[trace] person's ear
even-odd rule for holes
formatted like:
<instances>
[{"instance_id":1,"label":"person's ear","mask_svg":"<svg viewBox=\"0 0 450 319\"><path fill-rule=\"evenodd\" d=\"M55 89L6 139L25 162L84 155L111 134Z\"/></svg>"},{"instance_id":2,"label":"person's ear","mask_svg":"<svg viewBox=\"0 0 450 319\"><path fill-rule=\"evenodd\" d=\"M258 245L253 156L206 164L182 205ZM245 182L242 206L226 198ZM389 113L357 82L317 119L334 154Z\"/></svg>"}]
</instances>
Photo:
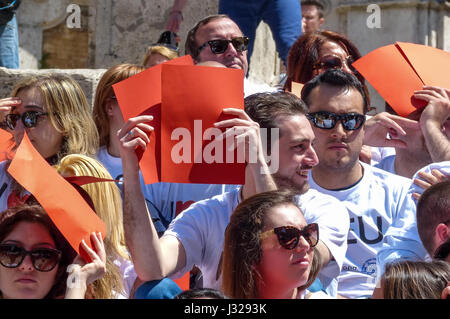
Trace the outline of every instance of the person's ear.
<instances>
[{"instance_id":1,"label":"person's ear","mask_svg":"<svg viewBox=\"0 0 450 319\"><path fill-rule=\"evenodd\" d=\"M450 231L447 225L443 223L441 223L436 226L435 235L435 237L438 242L438 245L442 244L444 242L450 237Z\"/></svg>"},{"instance_id":2,"label":"person's ear","mask_svg":"<svg viewBox=\"0 0 450 319\"><path fill-rule=\"evenodd\" d=\"M109 98L106 102L105 107L105 111L108 116L109 117L113 116L114 112L113 111L114 104Z\"/></svg>"},{"instance_id":3,"label":"person's ear","mask_svg":"<svg viewBox=\"0 0 450 319\"><path fill-rule=\"evenodd\" d=\"M322 26L324 22L324 18L323 17L319 19L319 26Z\"/></svg>"}]
</instances>

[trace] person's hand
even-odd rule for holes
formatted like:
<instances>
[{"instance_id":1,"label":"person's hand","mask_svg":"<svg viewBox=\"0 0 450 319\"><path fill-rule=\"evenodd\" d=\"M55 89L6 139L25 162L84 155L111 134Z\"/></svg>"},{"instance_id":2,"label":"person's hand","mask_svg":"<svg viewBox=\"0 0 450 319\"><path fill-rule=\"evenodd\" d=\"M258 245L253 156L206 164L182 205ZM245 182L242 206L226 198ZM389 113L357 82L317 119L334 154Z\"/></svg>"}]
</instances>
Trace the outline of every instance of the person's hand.
<instances>
[{"instance_id":1,"label":"person's hand","mask_svg":"<svg viewBox=\"0 0 450 319\"><path fill-rule=\"evenodd\" d=\"M406 143L397 137L407 135L403 128L420 129L419 122L385 112L380 112L366 121L364 131L364 144L367 145L377 147L396 147L405 148L407 147ZM390 138L386 137L389 132Z\"/></svg>"},{"instance_id":2,"label":"person's hand","mask_svg":"<svg viewBox=\"0 0 450 319\"><path fill-rule=\"evenodd\" d=\"M372 155L372 151L370 146L364 145L363 145L359 156L359 160L370 165L371 163Z\"/></svg>"},{"instance_id":3,"label":"person's hand","mask_svg":"<svg viewBox=\"0 0 450 319\"><path fill-rule=\"evenodd\" d=\"M422 113L419 121L422 129L426 129L426 123L429 122L440 127L444 124L446 120L450 118L450 90L448 89L431 86L424 86L423 90L415 91L414 93L414 97L428 102L427 106L425 108Z\"/></svg>"},{"instance_id":4,"label":"person's hand","mask_svg":"<svg viewBox=\"0 0 450 319\"><path fill-rule=\"evenodd\" d=\"M128 120L117 133L117 137L119 141L119 148L121 156L123 162L130 162L138 168L138 159L135 151L138 147L145 151L150 140L151 139L147 136L155 129L146 123L153 121L153 116L145 115L141 115Z\"/></svg>"},{"instance_id":5,"label":"person's hand","mask_svg":"<svg viewBox=\"0 0 450 319\"><path fill-rule=\"evenodd\" d=\"M91 257L92 261L88 263L79 255L74 259L73 263L69 266L71 270L68 276L72 276L78 280L83 284L88 285L101 278L105 275L106 271L106 254L103 240L101 234L91 233L91 240L94 244L95 251L90 248L83 239L81 245L90 257Z\"/></svg>"},{"instance_id":6,"label":"person's hand","mask_svg":"<svg viewBox=\"0 0 450 319\"><path fill-rule=\"evenodd\" d=\"M2 122L5 120L5 116L11 112L12 107L17 107L22 103L20 98L16 97L7 97L9 98L0 99L0 122Z\"/></svg>"},{"instance_id":7,"label":"person's hand","mask_svg":"<svg viewBox=\"0 0 450 319\"><path fill-rule=\"evenodd\" d=\"M180 26L183 20L183 16L181 10L176 10L170 12L168 21L166 26L166 30L171 31L175 33L178 33Z\"/></svg>"},{"instance_id":8,"label":"person's hand","mask_svg":"<svg viewBox=\"0 0 450 319\"><path fill-rule=\"evenodd\" d=\"M450 180L450 175L447 175L436 169L431 170L431 174L423 171L418 173L418 177L421 177L419 178L415 178L413 182L416 185L423 189L424 191L433 185L443 181ZM421 194L415 192L411 195L417 200L420 198Z\"/></svg>"},{"instance_id":9,"label":"person's hand","mask_svg":"<svg viewBox=\"0 0 450 319\"><path fill-rule=\"evenodd\" d=\"M224 114L237 116L237 118L230 119L214 123L215 128L231 128L222 135L225 138L234 138L236 142L234 146L239 150L245 150L245 163L255 164L258 159L263 159L262 143L260 137L260 128L259 124L255 122L246 114L244 110L232 108L227 108L222 110ZM244 154L238 154L238 159L242 157Z\"/></svg>"}]
</instances>

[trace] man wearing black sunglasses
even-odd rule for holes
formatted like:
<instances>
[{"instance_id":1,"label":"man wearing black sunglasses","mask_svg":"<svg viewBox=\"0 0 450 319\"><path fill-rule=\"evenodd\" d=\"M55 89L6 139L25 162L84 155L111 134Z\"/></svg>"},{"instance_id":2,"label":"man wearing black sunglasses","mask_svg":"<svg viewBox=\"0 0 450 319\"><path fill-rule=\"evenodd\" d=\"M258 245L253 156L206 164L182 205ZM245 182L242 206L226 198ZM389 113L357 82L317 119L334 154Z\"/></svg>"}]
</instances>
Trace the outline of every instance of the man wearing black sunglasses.
<instances>
[{"instance_id":1,"label":"man wearing black sunglasses","mask_svg":"<svg viewBox=\"0 0 450 319\"><path fill-rule=\"evenodd\" d=\"M302 98L309 107L309 118L316 136L315 148L319 159L319 164L313 168L308 180L311 187L321 192L334 196L345 204L350 216L350 231L348 235L348 248L343 269L339 278L339 295L348 298L367 298L371 296L376 284L376 278L381 275L384 269L377 269L377 255L384 245L389 245L385 238L389 235L387 231L394 219L403 214L406 216L415 215L415 204L409 192L410 180L378 169L359 161L359 155L363 146L365 114L368 109L368 102L362 85L355 76L341 70L328 70L307 83L302 91ZM422 258L426 253L416 232L409 240L417 247L415 252L404 253L406 258ZM402 226L412 227L413 223ZM394 254L387 259L393 260Z\"/></svg>"},{"instance_id":2,"label":"man wearing black sunglasses","mask_svg":"<svg viewBox=\"0 0 450 319\"><path fill-rule=\"evenodd\" d=\"M188 33L185 45L186 54L190 54L196 63L203 63L209 61L213 61L218 62L228 68L240 69L244 71L244 90L245 96L260 92L268 92L275 91L275 89L266 84L256 84L247 79L248 67L248 48L251 40L244 34L236 23L226 15L221 14L209 16L199 21Z\"/></svg>"},{"instance_id":3,"label":"man wearing black sunglasses","mask_svg":"<svg viewBox=\"0 0 450 319\"><path fill-rule=\"evenodd\" d=\"M308 171L317 164L317 157L312 146L314 135L306 117L306 107L298 98L287 92L253 94L245 99L245 111L230 109L227 113L240 117L216 123L215 127L228 127L233 126L233 130L241 131L256 144L257 163L247 163L245 185L224 194L193 204L174 219L162 237L158 239L156 230L149 217L138 179L135 170L138 166L133 144L124 133L119 133L121 152L124 170L124 225L126 238L139 278L144 281L157 280L167 276L179 277L192 269L193 264L199 267L203 275L203 287L220 289L221 279L220 262L225 231L231 214L241 201L257 193L276 188L287 188L295 190L299 207L304 214L308 224L317 223L320 228L321 237L316 249L321 253L323 269L319 277L329 293L336 296L337 284L335 278L341 269L346 249L346 237L349 227L348 214L344 206L334 198L308 189L307 181ZM279 133L275 143L270 143L270 154L279 153L279 169L274 173L270 171L264 157L259 128L266 128L268 132L267 141L273 140L271 134ZM132 120L128 125L139 125L145 118ZM123 132L128 132L132 127L124 125ZM140 289L139 294L145 294Z\"/></svg>"},{"instance_id":4,"label":"man wearing black sunglasses","mask_svg":"<svg viewBox=\"0 0 450 319\"><path fill-rule=\"evenodd\" d=\"M249 40L242 32L235 22L225 15L213 15L205 18L198 22L188 33L185 45L186 53L191 55L195 62L214 61L218 62L229 68L242 69L246 75L248 70L247 51Z\"/></svg>"}]
</instances>

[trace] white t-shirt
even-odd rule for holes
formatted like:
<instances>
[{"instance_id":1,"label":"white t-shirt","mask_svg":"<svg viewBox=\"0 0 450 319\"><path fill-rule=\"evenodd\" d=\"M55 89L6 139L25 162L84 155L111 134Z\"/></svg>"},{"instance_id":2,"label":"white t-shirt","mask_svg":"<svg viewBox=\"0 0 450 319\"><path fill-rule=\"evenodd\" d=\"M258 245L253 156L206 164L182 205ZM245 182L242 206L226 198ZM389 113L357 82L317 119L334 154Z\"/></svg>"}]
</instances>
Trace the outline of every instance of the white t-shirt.
<instances>
[{"instance_id":1,"label":"white t-shirt","mask_svg":"<svg viewBox=\"0 0 450 319\"><path fill-rule=\"evenodd\" d=\"M377 271L376 257L383 244L383 237L393 220L409 212L415 213L415 204L408 192L410 180L400 176L394 175L361 162L364 172L362 179L355 185L347 189L334 191L325 189L316 184L310 174L309 179L310 187L326 194L332 195L339 200L347 207L350 218L350 230L348 236L348 248L343 268L339 277L338 293L344 297L353 298L359 298L370 297L375 287Z\"/></svg>"},{"instance_id":2,"label":"white t-shirt","mask_svg":"<svg viewBox=\"0 0 450 319\"><path fill-rule=\"evenodd\" d=\"M246 78L244 78L244 96L246 97L250 95L258 93L271 92L276 92L277 88L269 86L268 84L262 83L256 83Z\"/></svg>"},{"instance_id":3,"label":"white t-shirt","mask_svg":"<svg viewBox=\"0 0 450 319\"><path fill-rule=\"evenodd\" d=\"M239 188L225 194L216 196L210 199L197 202L179 215L170 225L164 236L174 236L182 243L186 253L186 266L172 277L179 277L190 270L195 264L203 273L203 287L221 290L221 273L217 281L216 277L219 263L223 248L225 231L232 213L239 203ZM343 262L346 248L346 234L349 228L348 214L343 206L336 200L312 190L310 190L301 196L301 209L308 224L316 221L319 225L319 237L328 247L335 258L321 273L325 282L324 286L327 291L335 292L335 284L331 277L337 275Z\"/></svg>"},{"instance_id":4,"label":"white t-shirt","mask_svg":"<svg viewBox=\"0 0 450 319\"><path fill-rule=\"evenodd\" d=\"M122 282L124 289L124 294L122 294L116 293L115 298L118 299L129 299L131 290L133 287L134 283L137 278L137 275L134 268L134 264L129 260L127 260L121 257L120 257L115 260L114 259L114 264L118 267L122 276Z\"/></svg>"},{"instance_id":5,"label":"white t-shirt","mask_svg":"<svg viewBox=\"0 0 450 319\"><path fill-rule=\"evenodd\" d=\"M391 173L394 174L396 174L395 167L395 160L396 156L395 154L384 158L377 164L373 166Z\"/></svg>"},{"instance_id":6,"label":"white t-shirt","mask_svg":"<svg viewBox=\"0 0 450 319\"><path fill-rule=\"evenodd\" d=\"M195 202L204 199L210 198L216 195L225 193L239 187L238 185L212 184L194 184L172 183L156 183L146 185L140 171L140 182L143 193L155 227L159 234L162 234L167 228L170 223L176 216ZM116 180L122 180L123 174L121 158L112 156L107 152L107 148L102 146L96 156L99 160ZM122 182L118 182L118 186L122 190Z\"/></svg>"},{"instance_id":7,"label":"white t-shirt","mask_svg":"<svg viewBox=\"0 0 450 319\"><path fill-rule=\"evenodd\" d=\"M405 211L405 213L398 216L391 225L386 233L383 246L379 252L377 258L378 265L381 270L378 276L378 280L384 271L386 263L408 259L417 260L427 260L431 258L424 248L417 230L417 223L416 212L409 211ZM413 183L414 179L418 177L418 173L422 171L429 173L434 169L440 170L441 172L450 176L450 161L429 164L415 173L410 184L410 195L414 192L422 194L424 190Z\"/></svg>"}]
</instances>

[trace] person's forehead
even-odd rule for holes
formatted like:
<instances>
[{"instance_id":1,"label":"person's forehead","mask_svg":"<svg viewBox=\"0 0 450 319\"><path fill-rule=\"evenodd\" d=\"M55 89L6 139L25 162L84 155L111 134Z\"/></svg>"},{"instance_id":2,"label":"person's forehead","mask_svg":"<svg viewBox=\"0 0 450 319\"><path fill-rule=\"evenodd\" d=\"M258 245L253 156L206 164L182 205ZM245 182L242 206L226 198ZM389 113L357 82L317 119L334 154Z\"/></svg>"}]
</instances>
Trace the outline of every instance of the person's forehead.
<instances>
[{"instance_id":1,"label":"person's forehead","mask_svg":"<svg viewBox=\"0 0 450 319\"><path fill-rule=\"evenodd\" d=\"M196 41L208 41L212 39L229 38L236 36L242 36L242 33L236 23L231 20L227 18L218 18L220 19L215 19L211 21L206 24L199 27L196 33Z\"/></svg>"},{"instance_id":2,"label":"person's forehead","mask_svg":"<svg viewBox=\"0 0 450 319\"><path fill-rule=\"evenodd\" d=\"M280 136L284 139L301 141L302 140L310 140L314 139L314 134L308 120L305 115L299 113L295 115L281 115L276 118L277 125L280 130Z\"/></svg>"},{"instance_id":3,"label":"person's forehead","mask_svg":"<svg viewBox=\"0 0 450 319\"><path fill-rule=\"evenodd\" d=\"M284 226L294 226L299 228L303 228L307 224L305 219L298 207L293 204L289 204L282 204L271 208L266 216L266 220L265 220L267 228L272 228Z\"/></svg>"},{"instance_id":4,"label":"person's forehead","mask_svg":"<svg viewBox=\"0 0 450 319\"><path fill-rule=\"evenodd\" d=\"M361 93L355 88L346 88L328 85L329 84L322 84L314 88L311 92L308 98L310 109L310 111L314 111L327 110L339 113L354 112L363 113L364 103Z\"/></svg>"},{"instance_id":5,"label":"person's forehead","mask_svg":"<svg viewBox=\"0 0 450 319\"><path fill-rule=\"evenodd\" d=\"M316 6L312 5L302 5L302 14L316 15L317 14L318 16L318 11Z\"/></svg>"},{"instance_id":6,"label":"person's forehead","mask_svg":"<svg viewBox=\"0 0 450 319\"><path fill-rule=\"evenodd\" d=\"M345 48L344 48L339 44L333 41L326 41L321 45L320 50L320 56L333 55L335 55L345 57L349 54L348 53Z\"/></svg>"}]
</instances>

